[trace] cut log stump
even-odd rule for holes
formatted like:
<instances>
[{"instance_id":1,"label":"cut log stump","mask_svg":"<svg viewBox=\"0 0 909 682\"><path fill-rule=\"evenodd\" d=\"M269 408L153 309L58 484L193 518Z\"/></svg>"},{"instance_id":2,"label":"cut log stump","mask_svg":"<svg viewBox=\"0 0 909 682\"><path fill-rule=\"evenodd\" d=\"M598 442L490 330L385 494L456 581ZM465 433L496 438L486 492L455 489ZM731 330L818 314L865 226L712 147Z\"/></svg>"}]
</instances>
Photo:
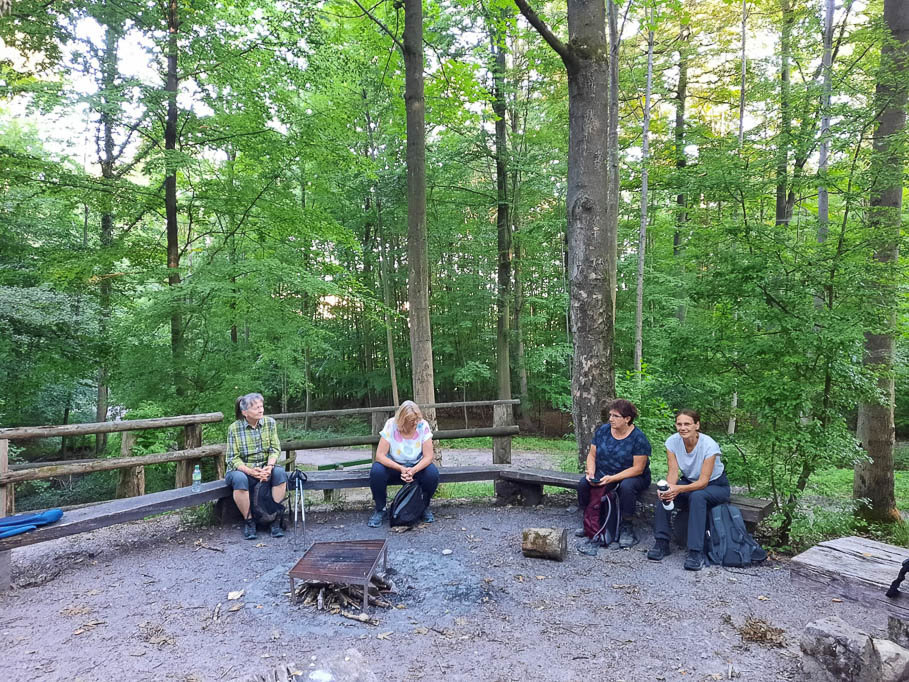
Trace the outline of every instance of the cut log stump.
<instances>
[{"instance_id":1,"label":"cut log stump","mask_svg":"<svg viewBox=\"0 0 909 682\"><path fill-rule=\"evenodd\" d=\"M559 561L564 561L567 554L567 530L559 528L524 528L522 536L522 552L524 556L532 558L541 558Z\"/></svg>"}]
</instances>

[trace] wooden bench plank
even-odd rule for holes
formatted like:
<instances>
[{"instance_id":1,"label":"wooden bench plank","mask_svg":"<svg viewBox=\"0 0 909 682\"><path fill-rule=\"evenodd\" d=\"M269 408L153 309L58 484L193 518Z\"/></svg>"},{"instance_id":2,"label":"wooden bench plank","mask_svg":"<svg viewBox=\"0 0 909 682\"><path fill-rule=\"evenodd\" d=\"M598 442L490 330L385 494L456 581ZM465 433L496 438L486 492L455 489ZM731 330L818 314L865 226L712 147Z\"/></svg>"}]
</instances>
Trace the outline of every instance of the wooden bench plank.
<instances>
[{"instance_id":1,"label":"wooden bench plank","mask_svg":"<svg viewBox=\"0 0 909 682\"><path fill-rule=\"evenodd\" d=\"M502 479L525 485L548 485L562 487L576 490L583 475L542 469L522 468L502 470ZM756 525L771 513L773 504L771 500L747 497L737 494L733 494L730 501L741 510L743 518L749 525ZM640 497L641 501L650 504L656 504L658 499L655 484L642 493Z\"/></svg>"},{"instance_id":2,"label":"wooden bench plank","mask_svg":"<svg viewBox=\"0 0 909 682\"><path fill-rule=\"evenodd\" d=\"M193 492L191 487L181 488L130 498L115 500L66 512L60 521L29 532L7 538L0 539L0 551L28 545L89 531L99 528L139 519L158 513L198 505L230 495L230 490L222 480L202 484L200 492Z\"/></svg>"},{"instance_id":3,"label":"wooden bench plank","mask_svg":"<svg viewBox=\"0 0 909 682\"><path fill-rule=\"evenodd\" d=\"M903 561L909 558L909 548L903 548L860 537L850 536L820 543L793 558L790 565L790 578L793 583L827 591L876 609L882 609L899 619L909 621L909 593L893 599L886 597L886 591L897 576Z\"/></svg>"}]
</instances>

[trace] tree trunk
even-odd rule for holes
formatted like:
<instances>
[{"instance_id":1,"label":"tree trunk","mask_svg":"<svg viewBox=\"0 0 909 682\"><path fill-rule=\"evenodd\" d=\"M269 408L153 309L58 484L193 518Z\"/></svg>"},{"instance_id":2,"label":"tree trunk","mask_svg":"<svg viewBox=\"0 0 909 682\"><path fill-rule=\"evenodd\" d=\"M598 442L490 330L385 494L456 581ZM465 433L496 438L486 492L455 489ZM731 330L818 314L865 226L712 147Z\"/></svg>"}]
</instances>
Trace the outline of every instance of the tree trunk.
<instances>
[{"instance_id":1,"label":"tree trunk","mask_svg":"<svg viewBox=\"0 0 909 682\"><path fill-rule=\"evenodd\" d=\"M564 561L567 554L567 530L563 528L525 528L522 532L522 554L527 557L534 558L541 558L559 561Z\"/></svg>"},{"instance_id":2,"label":"tree trunk","mask_svg":"<svg viewBox=\"0 0 909 682\"><path fill-rule=\"evenodd\" d=\"M609 280L607 285L612 301L611 316L615 318L615 302L617 294L617 244L620 190L618 130L619 114L619 77L618 66L621 37L618 26L617 7L614 0L607 0L607 16L609 35L610 57L608 65L607 125L607 190L606 227L611 239L607 253L607 269Z\"/></svg>"},{"instance_id":3,"label":"tree trunk","mask_svg":"<svg viewBox=\"0 0 909 682\"><path fill-rule=\"evenodd\" d=\"M603 113L608 106L608 49L605 30L605 4L591 0L567 0L569 44L563 44L527 4L525 0L515 0L522 13L562 59L567 71L569 99L569 139L567 192L566 201L568 250L567 275L570 285L570 325L574 349L572 373L572 406L579 463L585 459L594 428L599 422L600 409L615 395L615 377L612 354L614 334L614 306L613 291L616 236L606 221L608 141Z\"/></svg>"},{"instance_id":4,"label":"tree trunk","mask_svg":"<svg viewBox=\"0 0 909 682\"><path fill-rule=\"evenodd\" d=\"M177 210L177 197L175 153L176 149L178 116L177 101L179 83L177 67L178 53L177 34L179 27L177 8L177 0L169 0L167 7L167 25L168 29L166 89L168 102L165 124L165 205L167 244L168 283L170 287L178 288L182 280L179 273L180 255ZM185 363L184 330L180 303L178 296L173 296L170 319L174 390L179 400L186 396L184 373Z\"/></svg>"},{"instance_id":5,"label":"tree trunk","mask_svg":"<svg viewBox=\"0 0 909 682\"><path fill-rule=\"evenodd\" d=\"M647 74L646 78L644 112L642 130L642 157L640 209L640 220L637 261L636 296L634 362L634 370L639 380L642 369L643 331L643 307L644 273L648 211L648 172L649 150L650 102L652 85L654 32L650 29L648 33ZM652 27L653 17L653 11L651 7L649 22Z\"/></svg>"},{"instance_id":6,"label":"tree trunk","mask_svg":"<svg viewBox=\"0 0 909 682\"><path fill-rule=\"evenodd\" d=\"M685 152L685 126L688 72L688 62L687 43L690 33L685 29L681 38L682 42L679 51L679 78L678 83L674 134L676 153L676 164L678 183L683 186L684 180L683 174L687 163ZM686 229L688 220L687 205L687 194L680 190L676 197L677 210L676 217L676 224L673 236L673 256L678 260L678 267L682 267L682 236ZM680 302L676 311L676 316L680 323L684 323L686 315L686 307L684 302Z\"/></svg>"},{"instance_id":7,"label":"tree trunk","mask_svg":"<svg viewBox=\"0 0 909 682\"><path fill-rule=\"evenodd\" d=\"M884 19L890 35L882 47L874 109L880 111L873 142L869 215L870 242L874 245L877 276L874 289L868 291L868 302L876 314L875 332L866 332L864 365L878 375L877 388L884 397L883 403L859 403L857 435L869 459L855 465L853 497L867 499L870 503L860 512L870 520L897 522L900 516L895 504L893 460L894 437L894 384L892 372L896 330L896 313L900 297L900 275L897 269L902 205L902 180L906 151L904 141L900 140L906 126L907 86L909 79L909 5L903 0L884 0Z\"/></svg>"},{"instance_id":8,"label":"tree trunk","mask_svg":"<svg viewBox=\"0 0 909 682\"><path fill-rule=\"evenodd\" d=\"M435 402L433 357L429 307L429 276L426 219L425 166L425 119L422 28L422 0L405 0L405 24L403 36L403 49L405 65L405 95L407 142L408 254L408 291L413 391L415 401L419 404L431 404ZM436 427L435 409L423 412L434 431Z\"/></svg>"},{"instance_id":9,"label":"tree trunk","mask_svg":"<svg viewBox=\"0 0 909 682\"><path fill-rule=\"evenodd\" d=\"M794 12L790 0L779 0L782 16L782 23L780 43L780 56L781 60L780 75L780 129L777 145L776 192L776 204L775 219L777 225L785 224L789 222L791 215L787 200L789 148L791 144L790 62L791 52L791 35L794 22Z\"/></svg>"},{"instance_id":10,"label":"tree trunk","mask_svg":"<svg viewBox=\"0 0 909 682\"><path fill-rule=\"evenodd\" d=\"M823 79L821 101L821 122L818 167L818 175L820 179L818 190L818 224L817 241L822 244L827 240L829 220L829 195L826 185L826 175L828 167L828 160L830 137L830 107L832 84L832 52L834 0L825 0L825 15L823 39L823 55L822 59Z\"/></svg>"},{"instance_id":11,"label":"tree trunk","mask_svg":"<svg viewBox=\"0 0 909 682\"><path fill-rule=\"evenodd\" d=\"M506 60L505 55L505 35L498 22L491 23L490 38L493 61L493 98L492 107L496 116L495 127L495 145L497 196L497 397L501 400L511 400L510 338L511 262L512 239L508 193L508 160L505 85ZM503 26L508 17L503 9L497 18Z\"/></svg>"}]
</instances>

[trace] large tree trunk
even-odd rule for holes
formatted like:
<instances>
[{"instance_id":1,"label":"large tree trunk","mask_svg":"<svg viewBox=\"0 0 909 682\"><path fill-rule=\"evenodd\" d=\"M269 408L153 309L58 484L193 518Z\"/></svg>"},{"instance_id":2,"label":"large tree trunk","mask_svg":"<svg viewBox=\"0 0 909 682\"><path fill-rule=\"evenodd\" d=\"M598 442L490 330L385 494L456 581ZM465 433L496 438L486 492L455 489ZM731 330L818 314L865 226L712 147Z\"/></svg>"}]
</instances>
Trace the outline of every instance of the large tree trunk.
<instances>
[{"instance_id":1,"label":"large tree trunk","mask_svg":"<svg viewBox=\"0 0 909 682\"><path fill-rule=\"evenodd\" d=\"M508 161L505 89L505 75L506 67L504 31L496 26L508 19L504 11L490 23L490 38L493 61L493 96L492 107L496 116L495 127L495 144L497 199L497 397L501 400L511 400L510 337L511 263L512 240L508 192ZM510 440L508 458L510 462Z\"/></svg>"},{"instance_id":2,"label":"large tree trunk","mask_svg":"<svg viewBox=\"0 0 909 682\"><path fill-rule=\"evenodd\" d=\"M414 399L418 404L430 404L435 402L433 357L429 309L429 276L426 216L425 165L425 120L422 27L422 0L405 0L405 24L403 36L403 49L405 65L405 95L407 142L408 260L409 270L408 291L412 372ZM423 412L426 418L435 429L435 409Z\"/></svg>"},{"instance_id":3,"label":"large tree trunk","mask_svg":"<svg viewBox=\"0 0 909 682\"><path fill-rule=\"evenodd\" d=\"M180 251L177 212L176 166L174 156L176 150L178 114L177 97L179 84L177 67L178 53L177 34L179 27L177 7L177 0L169 0L167 7L167 21L168 31L166 89L168 102L165 123L165 205L167 249L168 284L172 287L179 287L181 280L179 271L180 261ZM184 372L185 368L184 330L179 297L173 296L170 319L174 390L179 400L186 395Z\"/></svg>"},{"instance_id":4,"label":"large tree trunk","mask_svg":"<svg viewBox=\"0 0 909 682\"><path fill-rule=\"evenodd\" d=\"M637 374L639 379L642 368L643 336L643 308L644 274L648 208L648 181L650 102L652 85L654 31L649 29L648 36L647 71L643 122L642 129L642 159L640 209L640 219L637 261L636 296L634 363L634 370ZM651 7L649 23L653 23L653 12Z\"/></svg>"},{"instance_id":5,"label":"large tree trunk","mask_svg":"<svg viewBox=\"0 0 909 682\"><path fill-rule=\"evenodd\" d=\"M619 81L618 63L621 39L618 23L617 6L614 0L607 0L607 18L609 35L610 57L608 65L607 128L607 191L606 228L611 237L607 255L607 271L609 279L607 284L612 302L611 315L615 318L615 302L617 294L617 244L620 188L619 171L619 147L618 143Z\"/></svg>"},{"instance_id":6,"label":"large tree trunk","mask_svg":"<svg viewBox=\"0 0 909 682\"><path fill-rule=\"evenodd\" d=\"M605 3L592 0L568 0L569 44L563 44L527 4L525 0L515 0L522 13L562 59L567 71L569 98L569 132L568 177L566 202L568 247L567 274L570 285L570 324L574 348L572 379L572 407L579 462L585 460L594 427L600 422L600 409L615 395L615 377L612 354L614 333L614 303L611 283L615 281L614 270L616 238L606 219L608 142L604 113L608 105L608 49L605 30Z\"/></svg>"},{"instance_id":7,"label":"large tree trunk","mask_svg":"<svg viewBox=\"0 0 909 682\"><path fill-rule=\"evenodd\" d=\"M906 153L905 142L900 140L906 126L907 85L909 77L909 4L903 0L884 0L884 19L890 34L882 47L874 109L880 111L873 146L869 215L870 238L875 247L874 258L877 262L878 276L875 289L869 291L868 301L876 312L878 321L873 332L866 333L864 365L878 373L878 388L885 400L881 403L859 403L857 434L869 459L855 465L854 497L867 499L870 504L861 511L868 519L891 522L900 519L895 503L893 461L894 431L894 385L892 373L897 310L899 302L898 248L902 205L902 179Z\"/></svg>"}]
</instances>

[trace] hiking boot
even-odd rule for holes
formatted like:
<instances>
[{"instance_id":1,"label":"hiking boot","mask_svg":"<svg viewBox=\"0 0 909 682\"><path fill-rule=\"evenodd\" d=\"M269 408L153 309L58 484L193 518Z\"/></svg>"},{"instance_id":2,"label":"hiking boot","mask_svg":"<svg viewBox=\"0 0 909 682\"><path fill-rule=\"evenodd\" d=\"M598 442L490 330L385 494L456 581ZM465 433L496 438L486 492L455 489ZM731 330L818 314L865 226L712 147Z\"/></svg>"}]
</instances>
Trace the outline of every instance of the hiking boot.
<instances>
[{"instance_id":1,"label":"hiking boot","mask_svg":"<svg viewBox=\"0 0 909 682\"><path fill-rule=\"evenodd\" d=\"M427 507L423 512L420 520L424 523L434 523L434 515L432 511Z\"/></svg>"},{"instance_id":2,"label":"hiking boot","mask_svg":"<svg viewBox=\"0 0 909 682\"><path fill-rule=\"evenodd\" d=\"M583 527L576 529L574 532L574 536L580 538L582 538L586 536L586 534L585 529Z\"/></svg>"},{"instance_id":3,"label":"hiking boot","mask_svg":"<svg viewBox=\"0 0 909 682\"><path fill-rule=\"evenodd\" d=\"M370 517L367 523L368 527L377 528L381 526L383 522L387 517L387 511L383 509L374 511Z\"/></svg>"},{"instance_id":4,"label":"hiking boot","mask_svg":"<svg viewBox=\"0 0 909 682\"><path fill-rule=\"evenodd\" d=\"M623 521L620 526L618 544L620 549L626 549L636 545L639 541L635 533L631 521Z\"/></svg>"},{"instance_id":5,"label":"hiking boot","mask_svg":"<svg viewBox=\"0 0 909 682\"><path fill-rule=\"evenodd\" d=\"M691 571L699 571L705 566L705 560L702 552L697 550L689 550L688 555L684 563L684 569Z\"/></svg>"},{"instance_id":6,"label":"hiking boot","mask_svg":"<svg viewBox=\"0 0 909 682\"><path fill-rule=\"evenodd\" d=\"M249 518L244 521L243 534L244 538L248 540L253 540L257 538L256 527L255 519Z\"/></svg>"},{"instance_id":7,"label":"hiking boot","mask_svg":"<svg viewBox=\"0 0 909 682\"><path fill-rule=\"evenodd\" d=\"M281 527L280 521L274 521L270 527L270 531L271 537L276 538L280 538L285 535L284 531Z\"/></svg>"},{"instance_id":8,"label":"hiking boot","mask_svg":"<svg viewBox=\"0 0 909 682\"><path fill-rule=\"evenodd\" d=\"M671 553L668 540L662 539L657 539L653 547L648 551L646 556L648 560L655 561L660 561Z\"/></svg>"},{"instance_id":9,"label":"hiking boot","mask_svg":"<svg viewBox=\"0 0 909 682\"><path fill-rule=\"evenodd\" d=\"M577 544L576 549L582 554L590 556L596 556L601 546L600 543L589 540Z\"/></svg>"}]
</instances>

